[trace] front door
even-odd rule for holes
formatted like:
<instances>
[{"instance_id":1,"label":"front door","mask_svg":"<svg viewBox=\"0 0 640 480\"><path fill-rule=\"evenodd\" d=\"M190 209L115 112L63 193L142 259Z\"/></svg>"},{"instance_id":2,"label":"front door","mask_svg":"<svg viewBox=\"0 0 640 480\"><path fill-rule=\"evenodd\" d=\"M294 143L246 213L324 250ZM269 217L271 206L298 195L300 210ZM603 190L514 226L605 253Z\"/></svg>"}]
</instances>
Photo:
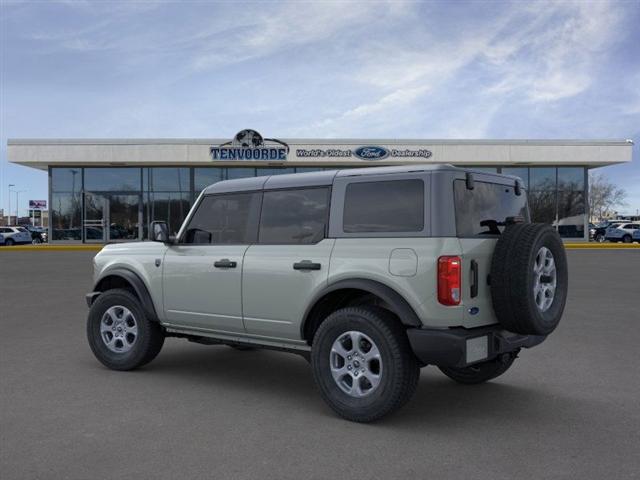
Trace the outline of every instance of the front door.
<instances>
[{"instance_id":1,"label":"front door","mask_svg":"<svg viewBox=\"0 0 640 480\"><path fill-rule=\"evenodd\" d=\"M86 192L85 197L83 231L85 241L91 243L98 243L141 240L142 230L141 196L137 194L98 193Z\"/></svg>"},{"instance_id":2,"label":"front door","mask_svg":"<svg viewBox=\"0 0 640 480\"><path fill-rule=\"evenodd\" d=\"M261 193L229 193L229 194L205 196L200 202L176 245L170 247L164 256L163 283L165 317L167 323L189 329L225 333L244 333L242 317L242 271L245 252L251 243L255 243L261 197Z\"/></svg>"}]
</instances>

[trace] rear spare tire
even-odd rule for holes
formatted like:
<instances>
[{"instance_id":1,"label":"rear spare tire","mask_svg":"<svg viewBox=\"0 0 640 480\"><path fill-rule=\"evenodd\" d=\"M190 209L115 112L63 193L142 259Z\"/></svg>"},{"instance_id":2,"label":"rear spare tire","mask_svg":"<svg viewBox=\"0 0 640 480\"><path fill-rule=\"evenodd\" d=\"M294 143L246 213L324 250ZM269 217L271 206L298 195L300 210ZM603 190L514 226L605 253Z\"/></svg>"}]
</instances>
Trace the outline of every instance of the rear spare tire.
<instances>
[{"instance_id":1,"label":"rear spare tire","mask_svg":"<svg viewBox=\"0 0 640 480\"><path fill-rule=\"evenodd\" d=\"M568 289L568 271L565 250L561 239L553 227L547 224L530 223L513 225L506 228L496 245L491 264L491 297L496 317L505 329L519 334L548 335L557 327L565 306Z\"/></svg>"}]
</instances>

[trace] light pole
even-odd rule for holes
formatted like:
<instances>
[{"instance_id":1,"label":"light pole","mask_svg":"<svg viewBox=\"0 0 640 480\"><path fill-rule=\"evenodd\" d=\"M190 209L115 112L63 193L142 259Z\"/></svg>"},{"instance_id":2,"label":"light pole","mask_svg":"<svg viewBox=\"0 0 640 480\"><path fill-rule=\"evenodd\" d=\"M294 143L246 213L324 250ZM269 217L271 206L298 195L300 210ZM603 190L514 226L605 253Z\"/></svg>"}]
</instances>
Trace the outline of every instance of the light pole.
<instances>
[{"instance_id":1,"label":"light pole","mask_svg":"<svg viewBox=\"0 0 640 480\"><path fill-rule=\"evenodd\" d=\"M11 225L11 187L12 187L16 186L13 184L9 184L8 187L9 204L8 209L8 213L7 218L8 216L8 221L7 225Z\"/></svg>"},{"instance_id":2,"label":"light pole","mask_svg":"<svg viewBox=\"0 0 640 480\"><path fill-rule=\"evenodd\" d=\"M15 191L16 195L16 217L15 222L17 226L18 223L19 205L19 194L27 191L25 190L18 190L20 191Z\"/></svg>"}]
</instances>

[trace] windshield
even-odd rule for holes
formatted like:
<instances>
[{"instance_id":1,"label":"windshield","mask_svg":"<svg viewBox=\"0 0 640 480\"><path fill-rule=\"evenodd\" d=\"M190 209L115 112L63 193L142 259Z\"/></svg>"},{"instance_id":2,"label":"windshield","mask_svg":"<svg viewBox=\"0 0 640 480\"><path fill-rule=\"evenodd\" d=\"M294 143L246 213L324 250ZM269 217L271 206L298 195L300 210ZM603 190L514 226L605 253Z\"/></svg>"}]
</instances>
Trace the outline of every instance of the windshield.
<instances>
[{"instance_id":1,"label":"windshield","mask_svg":"<svg viewBox=\"0 0 640 480\"><path fill-rule=\"evenodd\" d=\"M496 235L500 234L511 217L521 217L525 222L529 222L529 214L526 196L524 192L519 196L515 194L514 187L506 185L475 181L474 190L467 190L465 180L455 180L454 185L454 190L456 217L456 227L458 236L462 237Z\"/></svg>"}]
</instances>

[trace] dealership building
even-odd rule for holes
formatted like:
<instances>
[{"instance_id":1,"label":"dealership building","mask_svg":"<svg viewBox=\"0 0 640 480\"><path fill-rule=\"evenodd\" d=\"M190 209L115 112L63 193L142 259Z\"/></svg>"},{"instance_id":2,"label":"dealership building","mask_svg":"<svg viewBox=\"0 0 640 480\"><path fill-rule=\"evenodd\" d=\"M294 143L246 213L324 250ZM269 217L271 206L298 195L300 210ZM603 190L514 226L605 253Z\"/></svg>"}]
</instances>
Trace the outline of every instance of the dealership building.
<instances>
[{"instance_id":1,"label":"dealership building","mask_svg":"<svg viewBox=\"0 0 640 480\"><path fill-rule=\"evenodd\" d=\"M149 223L154 220L166 220L172 232L176 232L198 195L206 186L221 180L257 176L349 168L395 165L451 164L486 171L510 174L520 176L528 192L532 220L554 225L562 236L573 241L588 240L588 169L632 161L632 144L631 140L432 140L380 139L276 139L264 138L254 130L244 130L231 139L13 139L8 141L9 162L47 171L49 180L49 238L54 242L73 242L96 243L143 240L146 236Z\"/></svg>"}]
</instances>

